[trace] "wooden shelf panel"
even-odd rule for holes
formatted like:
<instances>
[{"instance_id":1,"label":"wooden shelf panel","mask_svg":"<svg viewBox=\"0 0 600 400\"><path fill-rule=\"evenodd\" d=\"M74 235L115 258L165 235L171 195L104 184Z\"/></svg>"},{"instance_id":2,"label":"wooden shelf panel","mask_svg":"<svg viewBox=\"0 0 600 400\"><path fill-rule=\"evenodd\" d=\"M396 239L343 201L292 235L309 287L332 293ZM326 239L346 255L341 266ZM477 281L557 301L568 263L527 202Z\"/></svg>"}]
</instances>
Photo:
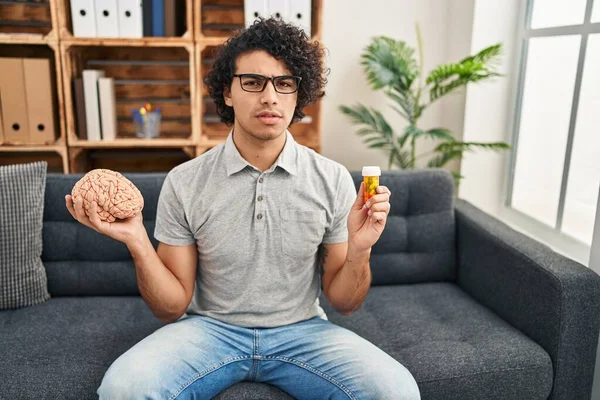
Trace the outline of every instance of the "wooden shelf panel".
<instances>
[{"instance_id":1,"label":"wooden shelf panel","mask_svg":"<svg viewBox=\"0 0 600 400\"><path fill-rule=\"evenodd\" d=\"M52 7L48 0L43 1L31 1L19 3L17 2L0 5L0 33L7 34L19 33L48 35L53 29Z\"/></svg>"},{"instance_id":2,"label":"wooden shelf panel","mask_svg":"<svg viewBox=\"0 0 600 400\"><path fill-rule=\"evenodd\" d=\"M193 40L191 39L179 37L155 37L133 38L84 38L71 36L63 39L62 42L67 46L71 46L75 45L80 46L108 46L113 47L117 46L122 47L188 47L193 45Z\"/></svg>"},{"instance_id":3,"label":"wooden shelf panel","mask_svg":"<svg viewBox=\"0 0 600 400\"><path fill-rule=\"evenodd\" d=\"M171 148L178 148L190 146L194 146L195 142L190 139L176 139L156 138L152 139L130 138L119 138L113 141L98 141L76 140L69 143L69 147L91 149L114 148L150 148L154 147Z\"/></svg>"},{"instance_id":4,"label":"wooden shelf panel","mask_svg":"<svg viewBox=\"0 0 600 400\"><path fill-rule=\"evenodd\" d=\"M42 45L47 43L50 41L45 35L41 34L30 34L10 33L6 33L0 32L0 43L5 44L38 44Z\"/></svg>"},{"instance_id":5,"label":"wooden shelf panel","mask_svg":"<svg viewBox=\"0 0 600 400\"><path fill-rule=\"evenodd\" d=\"M10 144L0 143L0 153L4 152L9 153L16 153L39 152L53 152L62 153L65 148L64 144L40 145L30 145Z\"/></svg>"}]
</instances>

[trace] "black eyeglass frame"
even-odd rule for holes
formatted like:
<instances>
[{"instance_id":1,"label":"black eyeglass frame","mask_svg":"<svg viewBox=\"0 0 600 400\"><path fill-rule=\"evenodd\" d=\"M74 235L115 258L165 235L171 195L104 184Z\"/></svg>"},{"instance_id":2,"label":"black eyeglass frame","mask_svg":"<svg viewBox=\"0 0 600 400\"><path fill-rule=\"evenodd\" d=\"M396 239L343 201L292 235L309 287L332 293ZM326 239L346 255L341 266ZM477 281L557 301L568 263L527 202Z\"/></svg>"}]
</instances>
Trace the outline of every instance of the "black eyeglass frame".
<instances>
[{"instance_id":1,"label":"black eyeglass frame","mask_svg":"<svg viewBox=\"0 0 600 400\"><path fill-rule=\"evenodd\" d=\"M264 91L269 81L272 83L274 88L277 93L286 94L291 94L296 93L299 89L302 77L291 75L285 75L273 77L268 77L258 74L247 73L243 74L234 74L233 77L238 77L240 82L240 86L244 91L252 93L260 93ZM264 79L263 87L259 90L254 91L245 89L242 83L242 77L251 77L260 78ZM275 84L275 80L286 79L291 78L296 79L296 89L292 92L282 92L278 90Z\"/></svg>"}]
</instances>

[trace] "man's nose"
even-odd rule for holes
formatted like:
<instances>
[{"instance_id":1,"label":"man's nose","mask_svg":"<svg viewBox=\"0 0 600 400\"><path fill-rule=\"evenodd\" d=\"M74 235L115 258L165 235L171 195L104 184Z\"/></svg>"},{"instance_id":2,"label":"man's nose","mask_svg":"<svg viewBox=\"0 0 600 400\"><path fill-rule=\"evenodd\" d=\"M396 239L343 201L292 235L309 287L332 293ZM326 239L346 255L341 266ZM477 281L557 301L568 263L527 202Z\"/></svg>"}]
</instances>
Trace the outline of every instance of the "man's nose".
<instances>
[{"instance_id":1,"label":"man's nose","mask_svg":"<svg viewBox=\"0 0 600 400\"><path fill-rule=\"evenodd\" d=\"M266 86L262 93L261 94L261 103L266 104L277 104L278 97L278 93L276 92L273 84L272 81L268 81Z\"/></svg>"}]
</instances>

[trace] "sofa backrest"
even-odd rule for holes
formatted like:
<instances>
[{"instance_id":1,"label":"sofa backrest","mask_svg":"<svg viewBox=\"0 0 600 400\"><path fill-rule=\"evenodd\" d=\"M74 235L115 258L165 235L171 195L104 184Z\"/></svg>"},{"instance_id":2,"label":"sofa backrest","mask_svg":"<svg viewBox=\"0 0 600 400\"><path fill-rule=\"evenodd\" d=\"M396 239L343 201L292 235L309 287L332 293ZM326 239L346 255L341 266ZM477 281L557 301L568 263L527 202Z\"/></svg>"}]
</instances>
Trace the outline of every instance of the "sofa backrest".
<instances>
[{"instance_id":1,"label":"sofa backrest","mask_svg":"<svg viewBox=\"0 0 600 400\"><path fill-rule=\"evenodd\" d=\"M371 252L372 285L398 284L431 281L453 281L455 277L455 236L453 202L453 177L443 169L410 171L384 171L379 182L391 190L391 209L386 228ZM48 174L45 194L42 259L47 270L49 290L52 296L77 295L139 295L134 265L126 246L86 227L73 219L65 207L65 197L83 174ZM131 173L126 175L140 190L144 198L144 224L155 249L158 244L153 236L158 198L166 173ZM352 171L352 175L357 190L362 180L360 171Z\"/></svg>"},{"instance_id":2,"label":"sofa backrest","mask_svg":"<svg viewBox=\"0 0 600 400\"><path fill-rule=\"evenodd\" d=\"M442 169L422 169L409 171L382 171L379 184L389 188L392 194L390 198L391 207L385 229L377 243L373 246L370 263L372 274L372 285L382 285L440 281L454 281L456 276L454 201L454 178L450 173ZM358 189L363 178L359 170L350 172Z\"/></svg>"},{"instance_id":3,"label":"sofa backrest","mask_svg":"<svg viewBox=\"0 0 600 400\"><path fill-rule=\"evenodd\" d=\"M73 186L84 174L48 174L47 179L44 209L43 240L42 260L47 270L49 292L54 296L73 295L139 295L134 265L127 247L123 244L87 228L72 218L65 206L65 195L70 194ZM132 173L124 175L138 187L144 199L144 207L143 211L144 223L155 249L158 244L153 236L158 198L166 173Z\"/></svg>"}]
</instances>

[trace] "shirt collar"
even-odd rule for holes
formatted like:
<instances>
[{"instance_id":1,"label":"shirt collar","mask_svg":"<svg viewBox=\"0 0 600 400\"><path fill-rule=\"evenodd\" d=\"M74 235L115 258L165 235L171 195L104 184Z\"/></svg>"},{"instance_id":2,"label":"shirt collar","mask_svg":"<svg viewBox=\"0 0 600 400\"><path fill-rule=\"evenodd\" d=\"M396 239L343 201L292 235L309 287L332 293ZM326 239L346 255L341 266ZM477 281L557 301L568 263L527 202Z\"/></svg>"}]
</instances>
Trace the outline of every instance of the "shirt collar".
<instances>
[{"instance_id":1,"label":"shirt collar","mask_svg":"<svg viewBox=\"0 0 600 400\"><path fill-rule=\"evenodd\" d=\"M297 175L297 144L288 130L286 130L286 141L282 151L274 164L275 167L279 166L284 169L289 173L293 175ZM233 140L233 130L231 130L225 142L225 148L227 175L229 176L242 170L246 167L250 165L240 154Z\"/></svg>"}]
</instances>

